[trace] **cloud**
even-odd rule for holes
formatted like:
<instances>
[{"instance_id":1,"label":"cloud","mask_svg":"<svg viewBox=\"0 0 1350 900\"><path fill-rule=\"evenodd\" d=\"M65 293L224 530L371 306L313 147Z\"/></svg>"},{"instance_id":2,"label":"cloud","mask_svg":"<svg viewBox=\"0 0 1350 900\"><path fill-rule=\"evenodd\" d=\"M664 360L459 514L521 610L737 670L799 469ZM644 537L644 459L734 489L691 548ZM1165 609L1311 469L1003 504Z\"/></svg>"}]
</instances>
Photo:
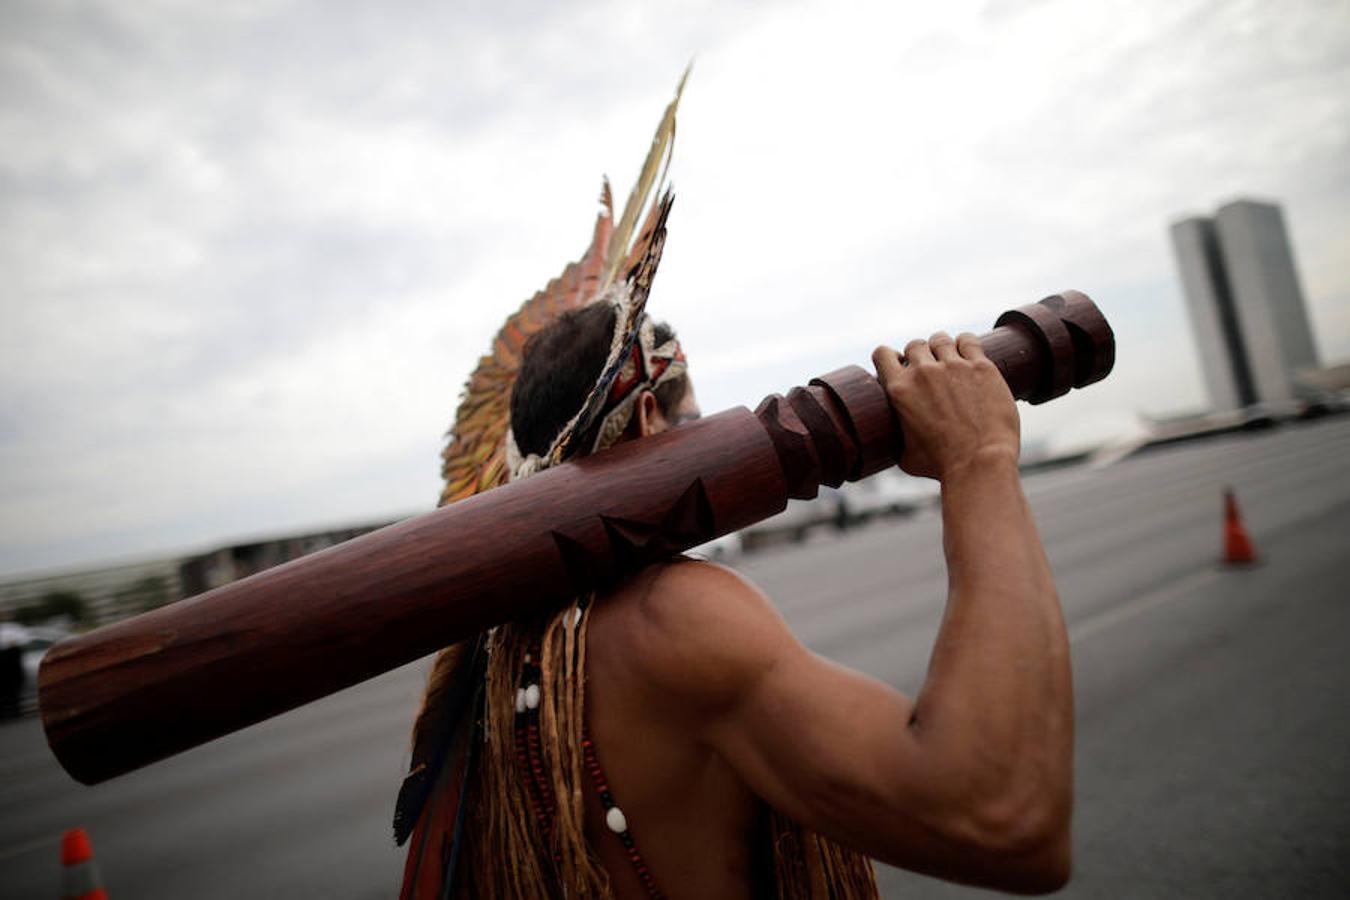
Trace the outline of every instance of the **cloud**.
<instances>
[{"instance_id":1,"label":"cloud","mask_svg":"<svg viewBox=\"0 0 1350 900\"><path fill-rule=\"evenodd\" d=\"M1249 192L1284 202L1324 354L1350 354L1347 195L1350 191L1349 14L1341 4L1023 4L682 5L659 16L622 3L417 6L273 1L230 5L19 2L0 14L0 305L7 326L0 334L0 570L28 569L128 553L151 554L230 538L429 507L437 489L438 449L463 379L508 311L584 249L602 171L624 191L684 63L699 58L683 104L674 175L679 199L652 309L681 330L706 409L747 402L839 364L865 361L872 346L941 328L981 330L1003 309L1070 285L1091 292L1111 315L1122 344L1117 374L1091 392L1026 413L1028 433L1048 432L1098 407L1163 412L1204 403L1164 227L1170 219Z\"/></svg>"}]
</instances>

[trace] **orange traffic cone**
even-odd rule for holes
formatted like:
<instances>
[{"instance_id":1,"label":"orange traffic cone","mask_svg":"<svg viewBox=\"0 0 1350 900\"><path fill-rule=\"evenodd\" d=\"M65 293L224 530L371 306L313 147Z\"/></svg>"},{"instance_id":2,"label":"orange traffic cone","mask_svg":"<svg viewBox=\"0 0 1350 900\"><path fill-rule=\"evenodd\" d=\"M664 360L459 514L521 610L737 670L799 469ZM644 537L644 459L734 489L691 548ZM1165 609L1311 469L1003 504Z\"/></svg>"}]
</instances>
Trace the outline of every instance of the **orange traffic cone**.
<instances>
[{"instance_id":1,"label":"orange traffic cone","mask_svg":"<svg viewBox=\"0 0 1350 900\"><path fill-rule=\"evenodd\" d=\"M63 900L108 900L108 895L102 886L89 839L83 828L76 828L66 831L62 840L61 859L63 870Z\"/></svg>"},{"instance_id":2,"label":"orange traffic cone","mask_svg":"<svg viewBox=\"0 0 1350 900\"><path fill-rule=\"evenodd\" d=\"M1229 488L1224 492L1225 508L1224 539L1225 544L1224 562L1228 564L1248 564L1256 562L1257 558L1250 538L1242 522L1233 489Z\"/></svg>"}]
</instances>

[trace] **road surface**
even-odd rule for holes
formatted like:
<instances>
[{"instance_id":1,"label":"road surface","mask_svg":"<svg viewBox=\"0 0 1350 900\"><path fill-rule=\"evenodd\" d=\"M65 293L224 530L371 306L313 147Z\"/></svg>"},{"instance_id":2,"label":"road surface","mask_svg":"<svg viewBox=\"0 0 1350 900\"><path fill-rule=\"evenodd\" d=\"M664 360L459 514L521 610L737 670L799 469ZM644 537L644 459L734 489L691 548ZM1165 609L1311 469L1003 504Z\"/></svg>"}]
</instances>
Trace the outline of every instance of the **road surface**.
<instances>
[{"instance_id":1,"label":"road surface","mask_svg":"<svg viewBox=\"0 0 1350 900\"><path fill-rule=\"evenodd\" d=\"M1071 625L1078 714L1074 878L1064 897L1344 897L1350 889L1350 421L1335 419L1158 450L1100 471L1079 468L1039 474L1026 482ZM88 827L106 886L114 898L381 898L394 896L402 864L388 825L426 664L417 663L324 701L97 788L83 788L66 777L47 753L36 719L0 724L0 898L59 897L58 836L73 824ZM821 652L913 692L921 682L945 591L937 516L921 514L746 557L737 566L765 588L804 640ZM1221 490L1234 485L1263 564L1246 570L1219 567ZM989 896L883 867L878 871L886 897Z\"/></svg>"}]
</instances>

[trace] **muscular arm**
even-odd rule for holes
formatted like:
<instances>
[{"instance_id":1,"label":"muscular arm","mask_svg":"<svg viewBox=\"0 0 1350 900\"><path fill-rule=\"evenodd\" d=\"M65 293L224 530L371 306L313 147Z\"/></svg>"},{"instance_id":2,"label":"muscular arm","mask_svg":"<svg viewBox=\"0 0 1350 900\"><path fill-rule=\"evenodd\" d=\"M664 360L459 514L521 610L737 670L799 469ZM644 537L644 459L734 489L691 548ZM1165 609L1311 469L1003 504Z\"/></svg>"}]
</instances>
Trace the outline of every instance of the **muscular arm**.
<instances>
[{"instance_id":1,"label":"muscular arm","mask_svg":"<svg viewBox=\"0 0 1350 900\"><path fill-rule=\"evenodd\" d=\"M904 367L895 353L883 347L873 355L880 377L906 428L907 449L900 464L912 473L937 477L942 483L944 545L950 581L946 613L910 726L933 752L963 761L979 779L968 790L986 801L969 823L999 847L1032 860L1032 872L1050 882L1067 880L1072 779L1072 684L1066 632L1051 572L1021 488L1016 465L1020 437L1016 409L1007 388L973 336L963 335L955 342L940 332L930 342L916 341L906 347Z\"/></svg>"},{"instance_id":2,"label":"muscular arm","mask_svg":"<svg viewBox=\"0 0 1350 900\"><path fill-rule=\"evenodd\" d=\"M669 567L641 602L643 625L633 632L646 677L702 741L725 758L755 792L803 824L881 860L950 879L1019 891L1043 891L1061 886L1068 876L1072 753L1072 704L1067 642L1054 585L1016 474L1016 411L1011 412L1012 441L985 435L956 450L942 442L959 433L961 415L985 422L992 412L1007 418L1012 398L998 397L986 365L973 362L917 375L915 364L899 374L900 389L881 372L908 428L907 469L938 476L943 484L944 546L950 575L947 608L922 691L915 701L866 676L828 662L801 647L759 591L727 570L701 563ZM910 421L951 426L945 438L938 428L910 427Z\"/></svg>"},{"instance_id":3,"label":"muscular arm","mask_svg":"<svg viewBox=\"0 0 1350 900\"><path fill-rule=\"evenodd\" d=\"M965 768L968 781L957 787L971 804L960 829L987 847L1013 856L1011 870L1026 869L1026 887L1055 886L1067 879L1069 864L1069 824L1072 788L1072 687L1067 638L1052 577L1019 483L1014 458L992 458L943 482L944 547L949 571L949 600L925 681L914 708L909 728L925 751Z\"/></svg>"}]
</instances>

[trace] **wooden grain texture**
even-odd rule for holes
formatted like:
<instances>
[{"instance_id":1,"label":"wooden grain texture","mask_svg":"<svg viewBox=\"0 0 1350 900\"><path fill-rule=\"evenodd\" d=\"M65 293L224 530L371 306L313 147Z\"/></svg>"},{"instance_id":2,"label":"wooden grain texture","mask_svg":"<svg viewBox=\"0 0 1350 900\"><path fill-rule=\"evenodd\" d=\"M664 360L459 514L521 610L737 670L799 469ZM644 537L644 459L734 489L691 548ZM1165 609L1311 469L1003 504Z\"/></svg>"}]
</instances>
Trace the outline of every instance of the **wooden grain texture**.
<instances>
[{"instance_id":1,"label":"wooden grain texture","mask_svg":"<svg viewBox=\"0 0 1350 900\"><path fill-rule=\"evenodd\" d=\"M739 407L509 484L202 594L62 642L45 656L39 676L40 707L49 744L62 765L78 780L91 785L211 740L380 674L485 628L557 605L581 592L604 586L650 562L756 523L783 510L789 497L810 498L820 487L862 478L892 464L903 442L901 427L875 377L858 367L847 367L765 400L754 413ZM1106 376L1114 360L1114 340L1107 322L1083 294L1067 292L1003 315L982 342L1018 398L1039 402Z\"/></svg>"}]
</instances>

